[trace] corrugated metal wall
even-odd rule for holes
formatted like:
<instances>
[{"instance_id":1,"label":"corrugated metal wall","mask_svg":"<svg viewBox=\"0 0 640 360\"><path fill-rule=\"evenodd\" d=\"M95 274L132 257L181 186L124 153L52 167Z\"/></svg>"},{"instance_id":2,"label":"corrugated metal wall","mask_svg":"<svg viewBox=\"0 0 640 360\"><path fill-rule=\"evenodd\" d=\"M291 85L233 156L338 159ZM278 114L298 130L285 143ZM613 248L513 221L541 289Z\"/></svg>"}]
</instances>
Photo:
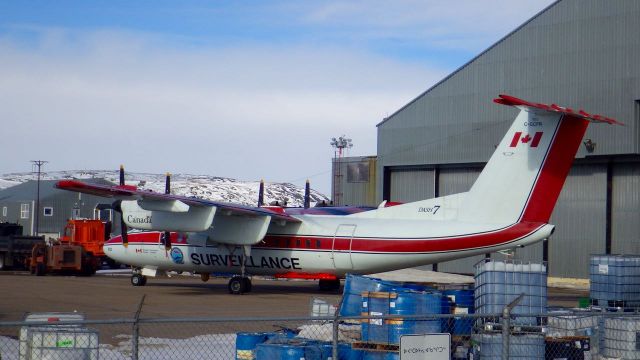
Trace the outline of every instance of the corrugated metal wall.
<instances>
[{"instance_id":1,"label":"corrugated metal wall","mask_svg":"<svg viewBox=\"0 0 640 360\"><path fill-rule=\"evenodd\" d=\"M549 276L588 278L589 255L597 253L604 253L606 245L606 196L607 182L606 165L574 165L566 181L551 218L550 223L556 225L556 229L549 241Z\"/></svg>"},{"instance_id":2,"label":"corrugated metal wall","mask_svg":"<svg viewBox=\"0 0 640 360\"><path fill-rule=\"evenodd\" d=\"M378 200L382 200L387 184L383 183L383 169L422 167L440 167L458 164L486 162L518 111L514 108L492 104L491 100L501 92L540 102L554 103L612 117L626 123L626 127L591 125L585 137L597 143L596 152L589 154L581 146L577 157L632 155L637 161L640 147L640 35L640 0L561 0L532 19L378 125ZM606 208L607 166L588 159L573 168L560 197L551 221L557 228L549 243L550 274L554 276L587 277L586 263L590 254L606 252ZM612 252L640 253L640 198L640 175L637 164L614 163L612 176L611 223ZM440 195L467 190L467 170L441 170ZM517 257L526 260L539 261L542 257L542 244L515 251ZM439 269L460 272L473 261L440 264ZM408 178L407 173L395 183L418 184L421 180ZM415 194L394 194L417 201Z\"/></svg>"},{"instance_id":3,"label":"corrugated metal wall","mask_svg":"<svg viewBox=\"0 0 640 360\"><path fill-rule=\"evenodd\" d=\"M376 193L377 170L376 157L371 156L369 157L347 157L340 159L338 163L340 167L339 177L336 176L335 163L333 169L332 194L335 195L336 187L336 181L340 181L340 185L337 189L341 192L341 196L337 197L336 205L363 206L377 206L378 204ZM364 170L368 174L351 174L355 170Z\"/></svg>"},{"instance_id":4,"label":"corrugated metal wall","mask_svg":"<svg viewBox=\"0 0 640 360\"><path fill-rule=\"evenodd\" d=\"M640 165L636 163L622 163L613 165L612 198L612 253L636 254L640 254Z\"/></svg>"},{"instance_id":5,"label":"corrugated metal wall","mask_svg":"<svg viewBox=\"0 0 640 360\"><path fill-rule=\"evenodd\" d=\"M433 198L435 189L434 170L432 169L427 169L423 170L392 171L390 177L390 201L403 202L403 203Z\"/></svg>"},{"instance_id":6,"label":"corrugated metal wall","mask_svg":"<svg viewBox=\"0 0 640 360\"><path fill-rule=\"evenodd\" d=\"M492 104L491 100L498 94L505 93L540 102L551 102L616 118L628 124L626 129L609 126L591 126L585 137L594 139L598 144L595 155L639 153L638 125L634 118L634 101L640 97L640 35L640 0L562 0L499 42L487 51L378 125L378 144L379 170L387 166L428 165L457 163L486 162L517 112L509 107ZM378 194L382 196L382 182L379 177Z\"/></svg>"}]
</instances>

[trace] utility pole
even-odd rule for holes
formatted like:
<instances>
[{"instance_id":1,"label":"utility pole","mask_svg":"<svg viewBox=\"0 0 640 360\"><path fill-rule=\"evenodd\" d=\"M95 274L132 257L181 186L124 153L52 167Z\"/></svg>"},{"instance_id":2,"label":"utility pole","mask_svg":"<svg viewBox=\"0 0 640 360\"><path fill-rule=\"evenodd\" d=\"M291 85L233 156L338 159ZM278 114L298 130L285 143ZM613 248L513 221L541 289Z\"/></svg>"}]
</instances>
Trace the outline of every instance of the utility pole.
<instances>
[{"instance_id":1,"label":"utility pole","mask_svg":"<svg viewBox=\"0 0 640 360\"><path fill-rule=\"evenodd\" d=\"M34 212L35 214L35 236L39 236L39 224L40 202L40 187L41 171L41 167L49 161L37 160L32 160L32 165L33 163L34 168L37 167L37 189L36 208Z\"/></svg>"}]
</instances>

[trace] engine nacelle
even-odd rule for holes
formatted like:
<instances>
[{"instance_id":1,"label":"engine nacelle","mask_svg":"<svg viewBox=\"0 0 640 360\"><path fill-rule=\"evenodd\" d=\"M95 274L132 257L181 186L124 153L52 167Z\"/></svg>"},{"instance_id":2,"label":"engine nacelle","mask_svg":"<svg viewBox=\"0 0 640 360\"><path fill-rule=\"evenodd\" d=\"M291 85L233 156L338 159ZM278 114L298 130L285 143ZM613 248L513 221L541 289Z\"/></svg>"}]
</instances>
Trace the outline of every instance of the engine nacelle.
<instances>
[{"instance_id":1,"label":"engine nacelle","mask_svg":"<svg viewBox=\"0 0 640 360\"><path fill-rule=\"evenodd\" d=\"M156 210L148 210L139 205L138 201L134 200L126 201L122 200L121 205L123 219L127 226L135 229L183 232L198 232L207 230L212 224L217 207L208 206L188 206L188 209L183 207L177 210L167 207L167 209L174 211ZM158 205L154 208L161 208Z\"/></svg>"}]
</instances>

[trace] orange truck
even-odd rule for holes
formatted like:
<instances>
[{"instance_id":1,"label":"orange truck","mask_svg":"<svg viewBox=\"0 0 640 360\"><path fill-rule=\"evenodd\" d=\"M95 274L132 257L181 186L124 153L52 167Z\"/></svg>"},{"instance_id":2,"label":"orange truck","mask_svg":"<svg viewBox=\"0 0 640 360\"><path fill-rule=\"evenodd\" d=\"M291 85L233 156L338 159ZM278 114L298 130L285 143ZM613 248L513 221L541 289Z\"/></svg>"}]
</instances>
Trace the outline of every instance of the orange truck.
<instances>
[{"instance_id":1,"label":"orange truck","mask_svg":"<svg viewBox=\"0 0 640 360\"><path fill-rule=\"evenodd\" d=\"M30 273L38 275L43 275L47 273L71 273L83 275L93 275L105 259L111 265L102 248L105 241L109 237L110 225L99 220L75 219L68 221L62 237L57 241L49 245L39 244L33 247L31 257L28 261Z\"/></svg>"}]
</instances>

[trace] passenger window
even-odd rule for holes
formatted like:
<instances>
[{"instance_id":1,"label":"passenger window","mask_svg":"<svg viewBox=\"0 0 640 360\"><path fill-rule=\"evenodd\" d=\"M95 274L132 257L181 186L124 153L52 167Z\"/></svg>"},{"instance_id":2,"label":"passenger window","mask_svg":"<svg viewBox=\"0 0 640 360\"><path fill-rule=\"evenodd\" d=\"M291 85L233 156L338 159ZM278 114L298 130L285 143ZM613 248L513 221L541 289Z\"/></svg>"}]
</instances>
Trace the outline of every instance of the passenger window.
<instances>
[{"instance_id":1,"label":"passenger window","mask_svg":"<svg viewBox=\"0 0 640 360\"><path fill-rule=\"evenodd\" d=\"M300 247L301 242L298 238L298 240L296 240L296 247Z\"/></svg>"},{"instance_id":2,"label":"passenger window","mask_svg":"<svg viewBox=\"0 0 640 360\"><path fill-rule=\"evenodd\" d=\"M311 241L312 240L308 239L306 241L306 248L311 248Z\"/></svg>"},{"instance_id":3,"label":"passenger window","mask_svg":"<svg viewBox=\"0 0 640 360\"><path fill-rule=\"evenodd\" d=\"M321 241L322 240L318 239L316 241L316 248L321 248Z\"/></svg>"}]
</instances>

